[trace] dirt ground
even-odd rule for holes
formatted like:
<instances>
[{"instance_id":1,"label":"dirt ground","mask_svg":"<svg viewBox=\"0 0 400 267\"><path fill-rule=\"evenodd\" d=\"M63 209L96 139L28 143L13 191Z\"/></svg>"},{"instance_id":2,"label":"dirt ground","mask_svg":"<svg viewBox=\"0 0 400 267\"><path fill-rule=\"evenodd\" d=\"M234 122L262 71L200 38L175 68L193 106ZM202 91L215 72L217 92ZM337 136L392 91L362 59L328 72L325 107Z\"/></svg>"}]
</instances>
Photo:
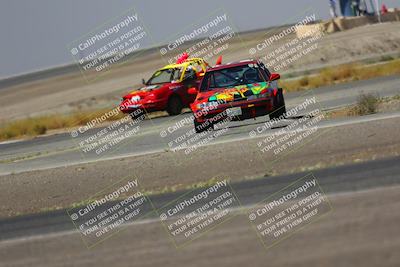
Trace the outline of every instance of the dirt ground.
<instances>
[{"instance_id":1,"label":"dirt ground","mask_svg":"<svg viewBox=\"0 0 400 267\"><path fill-rule=\"evenodd\" d=\"M0 89L0 123L19 118L54 113L64 113L79 110L95 109L114 106L124 93L136 87L143 77L149 77L154 70L166 63L157 52L151 52L133 59L120 66L116 66L105 75L94 82L88 83L80 73L75 72L55 77L28 82ZM320 41L316 50L295 62L286 72L298 71L316 68L381 56L390 53L400 53L400 23L384 23L355 28L348 31L325 35ZM241 34L231 43L232 53L224 54L224 62L249 58L249 49L266 38L266 33L271 34L271 31L261 30ZM295 36L292 35L271 46L271 50L277 48Z\"/></svg>"}]
</instances>

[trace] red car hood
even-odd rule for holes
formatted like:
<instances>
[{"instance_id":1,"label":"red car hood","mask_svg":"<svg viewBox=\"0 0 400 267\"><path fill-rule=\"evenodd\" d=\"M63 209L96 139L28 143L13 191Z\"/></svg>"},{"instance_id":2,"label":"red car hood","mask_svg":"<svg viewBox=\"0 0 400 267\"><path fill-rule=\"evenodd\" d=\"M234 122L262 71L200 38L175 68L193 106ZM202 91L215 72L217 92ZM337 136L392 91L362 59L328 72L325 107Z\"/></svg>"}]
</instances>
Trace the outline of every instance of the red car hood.
<instances>
[{"instance_id":1,"label":"red car hood","mask_svg":"<svg viewBox=\"0 0 400 267\"><path fill-rule=\"evenodd\" d=\"M169 88L174 83L166 83L164 84L152 85L144 86L136 90L133 90L123 97L125 99L129 99L133 97L134 96L138 96L141 98L145 98L148 94L157 92L160 89L165 88Z\"/></svg>"}]
</instances>

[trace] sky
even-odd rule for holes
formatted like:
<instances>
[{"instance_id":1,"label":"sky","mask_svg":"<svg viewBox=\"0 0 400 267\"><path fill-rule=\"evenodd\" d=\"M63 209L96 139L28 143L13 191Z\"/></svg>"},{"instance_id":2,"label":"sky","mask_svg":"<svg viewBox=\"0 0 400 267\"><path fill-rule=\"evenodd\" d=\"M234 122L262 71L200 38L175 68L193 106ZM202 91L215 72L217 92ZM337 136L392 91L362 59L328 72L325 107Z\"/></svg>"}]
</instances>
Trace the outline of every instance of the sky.
<instances>
[{"instance_id":1,"label":"sky","mask_svg":"<svg viewBox=\"0 0 400 267\"><path fill-rule=\"evenodd\" d=\"M307 9L316 14L318 19L325 19L329 17L328 0L281 0L277 1L267 0L203 0L199 1L185 0L75 0L1 0L0 5L0 30L1 34L0 67L0 78L7 77L66 64L73 63L73 58L67 45L113 18L120 15L128 9L135 8L142 22L151 34L155 46L162 43L201 17L221 8L225 10L230 19L240 31L263 28L288 23L294 23ZM400 5L400 0L388 0L384 2L389 6Z\"/></svg>"}]
</instances>

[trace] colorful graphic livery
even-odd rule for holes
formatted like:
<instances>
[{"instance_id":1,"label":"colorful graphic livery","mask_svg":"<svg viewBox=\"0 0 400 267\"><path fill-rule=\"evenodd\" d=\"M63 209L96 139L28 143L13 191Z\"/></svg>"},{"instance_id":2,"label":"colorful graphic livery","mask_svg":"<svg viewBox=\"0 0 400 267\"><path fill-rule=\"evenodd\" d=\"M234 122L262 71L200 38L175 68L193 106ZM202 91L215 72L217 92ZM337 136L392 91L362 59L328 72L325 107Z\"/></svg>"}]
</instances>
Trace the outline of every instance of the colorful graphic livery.
<instances>
[{"instance_id":1,"label":"colorful graphic livery","mask_svg":"<svg viewBox=\"0 0 400 267\"><path fill-rule=\"evenodd\" d=\"M197 133L213 128L214 124L220 122L228 117L233 120L242 120L270 114L270 118L275 118L284 117L286 111L282 88L278 88L278 81L281 75L274 73L270 73L263 63L257 60L246 60L238 62L220 65L208 69L202 80L199 90L196 88L191 88L187 91L191 94L197 95L195 101L190 106L195 116L194 125Z\"/></svg>"},{"instance_id":2,"label":"colorful graphic livery","mask_svg":"<svg viewBox=\"0 0 400 267\"><path fill-rule=\"evenodd\" d=\"M188 88L198 88L202 77L207 69L208 64L202 58L188 58L188 54L183 54L178 60L176 64L167 65L155 72L146 83L143 79L144 86L131 92L123 97L120 104L120 108L122 112L132 114L138 114L135 111L139 109L144 110L145 112L162 111L166 110L169 115L177 115L181 113L182 108L187 107L194 101L195 95L188 94Z\"/></svg>"},{"instance_id":3,"label":"colorful graphic livery","mask_svg":"<svg viewBox=\"0 0 400 267\"><path fill-rule=\"evenodd\" d=\"M261 82L259 83L250 84L246 85L236 86L232 88L226 89L220 92L216 92L215 94L208 98L208 101L230 102L239 99L254 99L258 97L263 90L268 88L269 84L269 82Z\"/></svg>"}]
</instances>

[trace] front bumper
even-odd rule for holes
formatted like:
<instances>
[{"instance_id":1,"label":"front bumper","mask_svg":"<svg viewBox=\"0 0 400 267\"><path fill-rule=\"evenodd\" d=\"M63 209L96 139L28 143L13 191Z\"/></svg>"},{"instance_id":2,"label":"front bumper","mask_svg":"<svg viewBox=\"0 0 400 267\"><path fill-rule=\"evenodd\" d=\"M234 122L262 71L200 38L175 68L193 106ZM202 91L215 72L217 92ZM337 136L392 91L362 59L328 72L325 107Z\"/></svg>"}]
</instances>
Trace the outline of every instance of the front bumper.
<instances>
[{"instance_id":1,"label":"front bumper","mask_svg":"<svg viewBox=\"0 0 400 267\"><path fill-rule=\"evenodd\" d=\"M158 99L156 100L144 100L136 102L130 102L130 100L125 100L120 103L120 108L121 112L126 113L130 113L134 111L140 109L148 111L146 112L161 111L166 109L166 101L162 99Z\"/></svg>"},{"instance_id":2,"label":"front bumper","mask_svg":"<svg viewBox=\"0 0 400 267\"><path fill-rule=\"evenodd\" d=\"M234 108L241 107L242 114L231 117L232 120L243 120L257 117L267 115L273 111L274 111L274 107L273 98L269 97L265 97L267 98L262 98L251 100L237 101L231 102L224 104L220 104L212 109L204 110L196 110L194 113L197 121L200 123L207 121L209 119L216 117L217 114L220 118L224 119L228 117L226 110L230 108Z\"/></svg>"}]
</instances>

